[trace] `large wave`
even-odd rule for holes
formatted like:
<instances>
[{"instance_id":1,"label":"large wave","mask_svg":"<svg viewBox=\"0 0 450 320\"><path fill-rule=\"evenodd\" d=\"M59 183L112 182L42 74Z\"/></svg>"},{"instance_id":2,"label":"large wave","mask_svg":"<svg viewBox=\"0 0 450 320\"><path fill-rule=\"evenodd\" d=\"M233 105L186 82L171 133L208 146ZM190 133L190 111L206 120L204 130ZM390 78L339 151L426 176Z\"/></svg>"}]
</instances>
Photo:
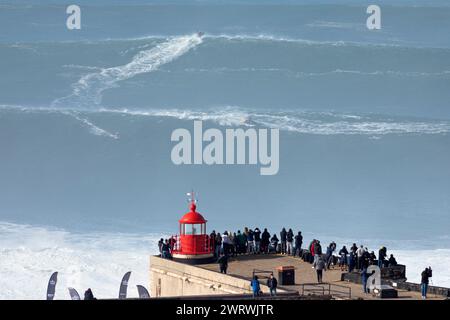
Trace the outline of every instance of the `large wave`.
<instances>
[{"instance_id":1,"label":"large wave","mask_svg":"<svg viewBox=\"0 0 450 320\"><path fill-rule=\"evenodd\" d=\"M220 40L229 41L252 42L268 42L291 43L295 43L307 46L346 46L369 47L404 47L405 43L394 42L369 42L355 41L333 40L328 41L326 40L317 40L267 33L207 33L202 37L206 40ZM110 42L119 41L139 41L165 39L165 36L161 35L143 35L143 36L124 38L109 38L98 41L106 41ZM410 46L414 48L418 46Z\"/></svg>"},{"instance_id":2,"label":"large wave","mask_svg":"<svg viewBox=\"0 0 450 320\"><path fill-rule=\"evenodd\" d=\"M249 42L266 42L289 43L294 43L306 46L330 46L363 47L373 48L374 47L385 47L419 49L441 49L448 50L450 48L441 46L424 46L414 43L392 38L381 41L374 42L368 41L346 40L322 40L272 33L205 33L201 38L208 41L215 40ZM179 39L187 37L196 37L200 38L197 34L189 35L174 35L169 37L162 34L150 34L146 35L125 37L112 37L96 39L56 40L39 41L40 44L44 43L48 44L50 43L69 44L73 43L88 44L96 44L104 42L112 43L117 42L134 42L159 41L170 41L175 39ZM321 27L325 26L331 28L345 28L354 24L348 23L318 21L307 25L309 27ZM33 42L13 42L5 45L8 47L13 47L25 49L29 49Z\"/></svg>"},{"instance_id":3,"label":"large wave","mask_svg":"<svg viewBox=\"0 0 450 320\"><path fill-rule=\"evenodd\" d=\"M0 293L0 299L45 299L45 291L50 274L55 271L59 272L55 299L70 299L67 287L73 287L81 294L90 287L98 298L117 298L121 279L125 272L132 271L128 292L128 297L138 297L136 285L139 284L149 288L149 255L158 253L157 240L164 235L158 234L148 234L94 233L73 233L60 229L0 222L0 275L0 285L2 289Z\"/></svg>"},{"instance_id":4,"label":"large wave","mask_svg":"<svg viewBox=\"0 0 450 320\"><path fill-rule=\"evenodd\" d=\"M60 106L65 107L69 106L86 107L101 104L102 93L104 90L115 87L118 82L128 79L140 74L151 72L163 65L176 59L201 43L203 39L197 33L189 36L183 36L175 37L159 44L151 49L143 50L136 54L130 62L124 65L104 68L99 71L87 74L80 78L73 86L73 92L69 96L57 99L53 101L52 106L56 107Z\"/></svg>"}]
</instances>

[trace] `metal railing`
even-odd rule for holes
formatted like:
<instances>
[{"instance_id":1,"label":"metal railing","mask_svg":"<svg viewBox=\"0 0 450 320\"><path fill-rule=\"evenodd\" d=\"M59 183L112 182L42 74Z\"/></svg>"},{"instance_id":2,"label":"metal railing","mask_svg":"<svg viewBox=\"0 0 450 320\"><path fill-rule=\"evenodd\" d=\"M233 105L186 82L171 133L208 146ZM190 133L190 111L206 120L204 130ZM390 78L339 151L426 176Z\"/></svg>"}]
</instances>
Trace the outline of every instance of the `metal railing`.
<instances>
[{"instance_id":1,"label":"metal railing","mask_svg":"<svg viewBox=\"0 0 450 320\"><path fill-rule=\"evenodd\" d=\"M210 239L209 235L183 236L186 240L190 237L195 237L189 246L182 247L181 236L175 235L170 238L171 244L171 249L172 253L186 253L207 254L213 252L213 244Z\"/></svg>"},{"instance_id":2,"label":"metal railing","mask_svg":"<svg viewBox=\"0 0 450 320\"><path fill-rule=\"evenodd\" d=\"M306 283L301 285L301 295L328 295L333 297L337 297L343 299L351 299L351 288L346 286L328 283Z\"/></svg>"}]
</instances>

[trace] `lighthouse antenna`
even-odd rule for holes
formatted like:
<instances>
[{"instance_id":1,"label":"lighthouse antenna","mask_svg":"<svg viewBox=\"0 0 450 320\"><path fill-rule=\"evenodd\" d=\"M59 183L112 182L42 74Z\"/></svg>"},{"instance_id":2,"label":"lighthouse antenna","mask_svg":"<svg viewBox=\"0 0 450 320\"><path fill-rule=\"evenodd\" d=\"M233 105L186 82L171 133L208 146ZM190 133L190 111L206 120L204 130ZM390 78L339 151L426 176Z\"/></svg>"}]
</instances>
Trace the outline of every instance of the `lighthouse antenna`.
<instances>
[{"instance_id":1,"label":"lighthouse antenna","mask_svg":"<svg viewBox=\"0 0 450 320\"><path fill-rule=\"evenodd\" d=\"M192 191L187 193L188 196L190 196L190 199L188 199L188 202L190 202L194 204L198 202L197 201L195 198L195 194L192 188Z\"/></svg>"},{"instance_id":2,"label":"lighthouse antenna","mask_svg":"<svg viewBox=\"0 0 450 320\"><path fill-rule=\"evenodd\" d=\"M198 198L195 197L195 194L193 190L192 192L192 203L197 204L198 202Z\"/></svg>"}]
</instances>

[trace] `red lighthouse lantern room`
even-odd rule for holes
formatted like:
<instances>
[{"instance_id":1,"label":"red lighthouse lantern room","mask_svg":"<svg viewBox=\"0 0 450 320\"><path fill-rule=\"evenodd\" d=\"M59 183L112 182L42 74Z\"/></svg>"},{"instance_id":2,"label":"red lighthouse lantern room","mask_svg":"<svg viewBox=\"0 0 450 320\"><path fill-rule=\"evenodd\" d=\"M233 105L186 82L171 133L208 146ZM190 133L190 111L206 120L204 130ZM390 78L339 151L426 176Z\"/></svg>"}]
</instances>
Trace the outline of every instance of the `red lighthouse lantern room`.
<instances>
[{"instance_id":1,"label":"red lighthouse lantern room","mask_svg":"<svg viewBox=\"0 0 450 320\"><path fill-rule=\"evenodd\" d=\"M212 241L206 232L206 225L207 221L200 213L196 211L196 201L194 197L194 192L187 194L191 196L190 203L190 211L183 216L179 221L179 235L174 238L176 239L172 251L172 255L174 260L186 263L193 264L210 263L213 259L213 245Z\"/></svg>"}]
</instances>

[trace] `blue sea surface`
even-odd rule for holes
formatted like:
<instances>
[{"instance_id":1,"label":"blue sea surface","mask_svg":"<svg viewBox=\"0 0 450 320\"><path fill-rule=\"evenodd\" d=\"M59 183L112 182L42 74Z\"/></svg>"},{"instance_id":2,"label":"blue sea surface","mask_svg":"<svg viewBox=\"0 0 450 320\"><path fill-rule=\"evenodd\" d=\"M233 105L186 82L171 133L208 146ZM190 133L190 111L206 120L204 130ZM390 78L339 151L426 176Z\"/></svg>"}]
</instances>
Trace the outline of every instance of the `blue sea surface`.
<instances>
[{"instance_id":1,"label":"blue sea surface","mask_svg":"<svg viewBox=\"0 0 450 320\"><path fill-rule=\"evenodd\" d=\"M349 242L362 242L375 246L388 243L397 249L450 249L450 7L447 1L378 1L382 11L382 30L367 30L367 1L78 1L82 11L81 30L67 30L66 23L68 1L0 1L0 222L62 228L75 232L96 232L165 233L176 232L178 220L187 210L186 193L192 189L198 193L199 209L208 220L208 229L235 230L245 227L268 227L274 232L286 227L304 231L311 237ZM276 176L261 176L256 165L175 166L170 159L172 131L177 128L193 129L193 120L203 120L205 128L280 128L280 170Z\"/></svg>"}]
</instances>

